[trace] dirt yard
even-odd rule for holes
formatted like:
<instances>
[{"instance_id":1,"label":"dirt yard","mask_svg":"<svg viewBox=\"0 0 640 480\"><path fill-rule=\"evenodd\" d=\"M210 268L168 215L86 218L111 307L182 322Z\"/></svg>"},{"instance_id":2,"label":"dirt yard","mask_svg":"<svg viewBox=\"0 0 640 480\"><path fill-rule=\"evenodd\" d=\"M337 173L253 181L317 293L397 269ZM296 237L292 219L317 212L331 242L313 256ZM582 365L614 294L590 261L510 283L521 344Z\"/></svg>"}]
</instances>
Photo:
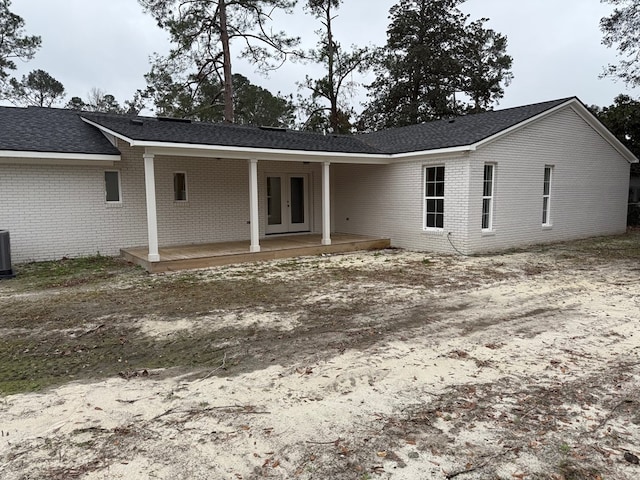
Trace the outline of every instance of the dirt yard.
<instances>
[{"instance_id":1,"label":"dirt yard","mask_svg":"<svg viewBox=\"0 0 640 480\"><path fill-rule=\"evenodd\" d=\"M115 260L102 257L18 266L19 278L0 282L0 477L4 479L317 479L454 479L640 479L640 230L621 237L583 241L482 257L448 257L394 250L296 259L155 276Z\"/></svg>"}]
</instances>

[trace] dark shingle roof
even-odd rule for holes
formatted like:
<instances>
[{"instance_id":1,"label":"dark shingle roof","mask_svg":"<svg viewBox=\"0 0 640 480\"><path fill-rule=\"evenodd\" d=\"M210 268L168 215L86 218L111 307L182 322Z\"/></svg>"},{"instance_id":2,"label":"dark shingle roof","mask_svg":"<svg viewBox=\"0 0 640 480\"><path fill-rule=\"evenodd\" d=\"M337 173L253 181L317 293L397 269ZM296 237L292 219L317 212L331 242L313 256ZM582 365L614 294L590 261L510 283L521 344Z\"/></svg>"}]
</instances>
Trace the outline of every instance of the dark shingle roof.
<instances>
[{"instance_id":1,"label":"dark shingle roof","mask_svg":"<svg viewBox=\"0 0 640 480\"><path fill-rule=\"evenodd\" d=\"M26 108L6 107L0 107L0 150L88 154L119 155L120 153L107 139L101 132L84 122L76 111L48 108L30 107Z\"/></svg>"},{"instance_id":2,"label":"dark shingle roof","mask_svg":"<svg viewBox=\"0 0 640 480\"><path fill-rule=\"evenodd\" d=\"M194 122L138 116L105 114L35 107L24 108L0 107L0 150L98 154L119 154L118 150L95 128L83 121L82 117L131 140L194 145L213 145L235 147L363 154L389 154L425 151L474 144L566 102L571 99L563 99L548 102L460 117L359 135L332 135L248 126Z\"/></svg>"},{"instance_id":3,"label":"dark shingle roof","mask_svg":"<svg viewBox=\"0 0 640 480\"><path fill-rule=\"evenodd\" d=\"M553 101L459 117L361 135L331 135L285 130L277 130L248 126L180 121L137 116L133 122L131 117L101 114L82 114L85 118L133 140L191 144L306 151L372 154L390 154L423 151L473 144L511 127L570 100L562 99Z\"/></svg>"},{"instance_id":4,"label":"dark shingle roof","mask_svg":"<svg viewBox=\"0 0 640 480\"><path fill-rule=\"evenodd\" d=\"M405 127L389 129L359 136L362 140L378 149L382 153L393 154L440 149L461 146L472 145L568 101L574 97L558 100L477 114L462 116Z\"/></svg>"},{"instance_id":5,"label":"dark shingle roof","mask_svg":"<svg viewBox=\"0 0 640 480\"><path fill-rule=\"evenodd\" d=\"M133 140L163 142L198 145L217 145L221 146L326 152L355 153L375 154L379 152L376 148L361 141L358 136L323 134L250 126L215 123L193 122L145 117L133 118L113 115L83 114L84 117L110 130Z\"/></svg>"}]
</instances>

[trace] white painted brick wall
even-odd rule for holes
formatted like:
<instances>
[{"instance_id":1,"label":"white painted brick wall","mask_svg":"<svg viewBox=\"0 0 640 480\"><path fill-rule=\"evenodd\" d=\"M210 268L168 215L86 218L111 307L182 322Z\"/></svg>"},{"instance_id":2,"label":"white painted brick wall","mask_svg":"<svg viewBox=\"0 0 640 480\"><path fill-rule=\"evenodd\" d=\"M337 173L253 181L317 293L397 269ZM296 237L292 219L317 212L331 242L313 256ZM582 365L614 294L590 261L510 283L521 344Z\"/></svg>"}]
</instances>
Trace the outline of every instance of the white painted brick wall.
<instances>
[{"instance_id":1,"label":"white painted brick wall","mask_svg":"<svg viewBox=\"0 0 640 480\"><path fill-rule=\"evenodd\" d=\"M490 251L525 245L623 233L626 229L626 210L630 165L595 131L570 108L566 108L471 154L471 192L470 197L469 246L471 251ZM481 231L482 185L484 162L495 162L495 186L494 235L483 235ZM554 165L551 192L551 211L552 229L542 228L542 196L545 165Z\"/></svg>"},{"instance_id":2,"label":"white painted brick wall","mask_svg":"<svg viewBox=\"0 0 640 480\"><path fill-rule=\"evenodd\" d=\"M431 162L403 162L385 166L331 164L332 229L337 232L390 237L394 246L424 251L453 252L450 241L464 253L502 249L520 245L625 232L629 164L606 142L570 109L565 109L466 156ZM116 167L121 172L122 205L107 205L104 200L104 167L88 166L45 166L0 164L0 228L11 231L12 259L16 262L95 254L117 255L122 247L147 245L146 212L142 150L119 144L123 157ZM248 163L243 160L156 157L155 164L159 240L160 246L249 239ZM260 232L263 236L266 219L266 173L308 173L310 181L312 232L321 232L321 164L260 161L258 165L259 185ZM445 164L445 225L442 233L424 232L423 227L423 167ZM482 235L480 226L483 167L485 162L496 163L494 235ZM552 229L546 230L541 227L542 181L545 164L555 165L552 192ZM173 201L173 174L176 170L187 172L189 202L185 204Z\"/></svg>"},{"instance_id":3,"label":"white painted brick wall","mask_svg":"<svg viewBox=\"0 0 640 480\"><path fill-rule=\"evenodd\" d=\"M141 166L124 159L116 167L12 165L8 164L0 165L0 228L10 230L11 239L12 261L17 262L60 258L66 256L92 255L98 253L109 255L118 254L121 247L142 244L146 236L146 218L144 212L144 193L136 194L137 185L142 174ZM119 205L106 205L104 194L104 171L115 169L121 172L123 203Z\"/></svg>"},{"instance_id":4,"label":"white painted brick wall","mask_svg":"<svg viewBox=\"0 0 640 480\"><path fill-rule=\"evenodd\" d=\"M333 165L334 230L339 232L390 237L394 246L411 249L453 253L452 243L462 253L490 251L532 244L621 233L626 230L626 207L630 165L609 144L571 109L567 108L511 134L464 157L426 163L399 163L387 166ZM422 228L423 166L445 164L445 220L443 233L424 232ZM493 234L483 234L481 228L482 200L482 186L485 162L495 163L494 230ZM545 165L554 165L551 198L552 229L542 229L542 190Z\"/></svg>"},{"instance_id":5,"label":"white painted brick wall","mask_svg":"<svg viewBox=\"0 0 640 480\"><path fill-rule=\"evenodd\" d=\"M18 262L97 254L117 255L122 247L147 245L146 201L144 183L143 149L130 147L120 141L121 161L114 167L74 166L0 165L0 229L9 230L11 235L12 261ZM159 240L160 246L241 240L249 239L249 167L247 161L159 156L155 158L155 174ZM263 236L266 216L266 172L307 173L310 180L309 191L311 202L311 228L315 233L321 230L321 178L319 165L287 162L259 162L260 231ZM106 204L104 200L104 171L116 169L121 173L121 204ZM173 175L175 171L187 172L188 202L174 202Z\"/></svg>"},{"instance_id":6,"label":"white painted brick wall","mask_svg":"<svg viewBox=\"0 0 640 480\"><path fill-rule=\"evenodd\" d=\"M331 165L333 176L332 182L334 221L334 228L336 232L389 237L393 246L410 249L443 252L454 252L446 235L451 232L450 239L458 249L466 249L466 226L468 199L468 160L464 157L424 162L404 162L386 166L364 165ZM442 232L424 231L423 226L424 166L445 165L445 213L444 228Z\"/></svg>"}]
</instances>

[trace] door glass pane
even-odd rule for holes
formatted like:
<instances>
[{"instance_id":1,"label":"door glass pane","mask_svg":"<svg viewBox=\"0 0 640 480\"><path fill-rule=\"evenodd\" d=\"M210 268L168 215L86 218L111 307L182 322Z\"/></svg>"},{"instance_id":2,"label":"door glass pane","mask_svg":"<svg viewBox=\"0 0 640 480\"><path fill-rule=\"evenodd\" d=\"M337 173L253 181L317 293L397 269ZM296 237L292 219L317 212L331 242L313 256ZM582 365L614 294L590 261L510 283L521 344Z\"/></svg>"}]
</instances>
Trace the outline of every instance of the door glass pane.
<instances>
[{"instance_id":1,"label":"door glass pane","mask_svg":"<svg viewBox=\"0 0 640 480\"><path fill-rule=\"evenodd\" d=\"M304 177L290 177L291 217L291 224L300 224L305 222L304 213L305 208L304 201Z\"/></svg>"},{"instance_id":2,"label":"door glass pane","mask_svg":"<svg viewBox=\"0 0 640 480\"><path fill-rule=\"evenodd\" d=\"M281 181L281 177L267 177L267 205L268 225L280 225L282 222L282 214Z\"/></svg>"}]
</instances>

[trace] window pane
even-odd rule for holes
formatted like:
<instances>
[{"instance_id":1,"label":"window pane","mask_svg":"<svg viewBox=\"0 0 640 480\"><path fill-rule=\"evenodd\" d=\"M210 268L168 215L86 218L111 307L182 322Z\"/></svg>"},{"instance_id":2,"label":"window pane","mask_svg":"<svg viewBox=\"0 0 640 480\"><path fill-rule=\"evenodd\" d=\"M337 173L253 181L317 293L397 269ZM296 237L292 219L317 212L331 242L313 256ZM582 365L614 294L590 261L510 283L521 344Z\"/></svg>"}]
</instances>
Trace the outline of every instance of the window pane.
<instances>
[{"instance_id":1,"label":"window pane","mask_svg":"<svg viewBox=\"0 0 640 480\"><path fill-rule=\"evenodd\" d=\"M296 224L304 223L304 178L300 177L291 177L290 180L291 210L291 223Z\"/></svg>"},{"instance_id":2,"label":"window pane","mask_svg":"<svg viewBox=\"0 0 640 480\"><path fill-rule=\"evenodd\" d=\"M434 214L429 214L428 212L426 219L426 226L429 227L434 228L436 227L436 223L435 219L436 215Z\"/></svg>"},{"instance_id":3,"label":"window pane","mask_svg":"<svg viewBox=\"0 0 640 480\"><path fill-rule=\"evenodd\" d=\"M434 182L435 180L435 169L433 168L427 168L426 171L426 181L429 182Z\"/></svg>"},{"instance_id":4,"label":"window pane","mask_svg":"<svg viewBox=\"0 0 640 480\"><path fill-rule=\"evenodd\" d=\"M426 187L426 195L427 197L431 197L435 196L435 192L436 192L434 183L427 183Z\"/></svg>"},{"instance_id":5,"label":"window pane","mask_svg":"<svg viewBox=\"0 0 640 480\"><path fill-rule=\"evenodd\" d=\"M484 170L484 181L483 196L492 196L493 173L493 165L485 165Z\"/></svg>"},{"instance_id":6,"label":"window pane","mask_svg":"<svg viewBox=\"0 0 640 480\"><path fill-rule=\"evenodd\" d=\"M186 180L186 173L174 173L174 201L187 201Z\"/></svg>"},{"instance_id":7,"label":"window pane","mask_svg":"<svg viewBox=\"0 0 640 480\"><path fill-rule=\"evenodd\" d=\"M444 167L436 167L436 181L439 182L444 182L445 178L444 177Z\"/></svg>"},{"instance_id":8,"label":"window pane","mask_svg":"<svg viewBox=\"0 0 640 480\"><path fill-rule=\"evenodd\" d=\"M551 168L549 167L545 167L544 176L544 181L543 194L545 195L549 195L550 190L551 174Z\"/></svg>"},{"instance_id":9,"label":"window pane","mask_svg":"<svg viewBox=\"0 0 640 480\"><path fill-rule=\"evenodd\" d=\"M437 214L436 217L436 228L443 228L443 220L444 216L441 214Z\"/></svg>"},{"instance_id":10,"label":"window pane","mask_svg":"<svg viewBox=\"0 0 640 480\"><path fill-rule=\"evenodd\" d=\"M483 199L482 223L482 229L489 229L490 227L490 220L491 200L489 199Z\"/></svg>"},{"instance_id":11,"label":"window pane","mask_svg":"<svg viewBox=\"0 0 640 480\"><path fill-rule=\"evenodd\" d=\"M548 206L549 198L545 197L544 199L543 197L543 213L542 222L543 224L547 224L548 222Z\"/></svg>"},{"instance_id":12,"label":"window pane","mask_svg":"<svg viewBox=\"0 0 640 480\"><path fill-rule=\"evenodd\" d=\"M268 225L278 225L282 224L282 218L281 211L282 213L281 192L281 181L280 177L267 177L267 203Z\"/></svg>"},{"instance_id":13,"label":"window pane","mask_svg":"<svg viewBox=\"0 0 640 480\"><path fill-rule=\"evenodd\" d=\"M105 180L106 202L119 202L120 200L119 172L115 171L105 172Z\"/></svg>"},{"instance_id":14,"label":"window pane","mask_svg":"<svg viewBox=\"0 0 640 480\"><path fill-rule=\"evenodd\" d=\"M442 197L444 196L444 184L443 182L440 182L436 183L436 189L435 196Z\"/></svg>"}]
</instances>

